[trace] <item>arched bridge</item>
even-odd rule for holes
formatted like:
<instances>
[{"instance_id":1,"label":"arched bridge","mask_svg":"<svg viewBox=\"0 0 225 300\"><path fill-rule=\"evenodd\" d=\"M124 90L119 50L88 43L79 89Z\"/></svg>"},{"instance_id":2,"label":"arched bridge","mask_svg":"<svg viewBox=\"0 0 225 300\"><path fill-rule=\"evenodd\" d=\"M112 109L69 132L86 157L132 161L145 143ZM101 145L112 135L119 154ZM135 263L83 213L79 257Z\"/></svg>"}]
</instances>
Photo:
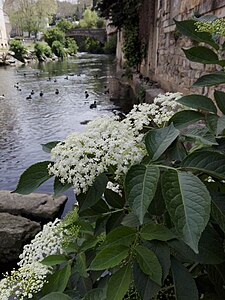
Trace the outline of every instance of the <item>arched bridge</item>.
<instances>
[{"instance_id":1,"label":"arched bridge","mask_svg":"<svg viewBox=\"0 0 225 300\"><path fill-rule=\"evenodd\" d=\"M76 28L71 30L70 30L66 32L66 36L69 37L84 36L91 37L103 43L105 42L107 38L107 34L106 29L98 28Z\"/></svg>"}]
</instances>

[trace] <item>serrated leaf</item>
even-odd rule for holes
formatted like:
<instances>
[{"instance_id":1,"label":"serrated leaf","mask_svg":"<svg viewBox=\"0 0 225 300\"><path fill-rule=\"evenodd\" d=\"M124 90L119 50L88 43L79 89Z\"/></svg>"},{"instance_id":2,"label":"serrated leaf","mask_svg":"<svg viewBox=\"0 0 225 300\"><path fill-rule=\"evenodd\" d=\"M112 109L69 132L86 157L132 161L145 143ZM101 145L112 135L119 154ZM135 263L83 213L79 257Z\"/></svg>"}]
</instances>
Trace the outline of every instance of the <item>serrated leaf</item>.
<instances>
[{"instance_id":1,"label":"serrated leaf","mask_svg":"<svg viewBox=\"0 0 225 300\"><path fill-rule=\"evenodd\" d=\"M134 213L130 213L124 217L121 223L124 226L130 227L132 228L140 226L140 223L137 216Z\"/></svg>"},{"instance_id":2,"label":"serrated leaf","mask_svg":"<svg viewBox=\"0 0 225 300\"><path fill-rule=\"evenodd\" d=\"M127 264L114 273L109 280L107 291L107 300L122 300L128 289L131 282L131 264Z\"/></svg>"},{"instance_id":3,"label":"serrated leaf","mask_svg":"<svg viewBox=\"0 0 225 300\"><path fill-rule=\"evenodd\" d=\"M123 227L119 227L113 230L108 233L104 242L102 243L101 248L109 248L113 247L117 245L121 245L128 246L135 240L136 234L136 229L134 229L129 227L121 226Z\"/></svg>"},{"instance_id":4,"label":"serrated leaf","mask_svg":"<svg viewBox=\"0 0 225 300\"><path fill-rule=\"evenodd\" d=\"M217 64L221 66L224 66L225 64L225 60L219 60L218 56L214 51L209 48L202 46L198 46L196 47L192 47L188 49L181 48L184 51L186 58L190 60L191 61L204 64Z\"/></svg>"},{"instance_id":5,"label":"serrated leaf","mask_svg":"<svg viewBox=\"0 0 225 300\"><path fill-rule=\"evenodd\" d=\"M208 132L208 128L189 128L191 129L187 129L187 131L185 131L184 135L187 137L195 140L198 141L204 145L210 146L211 145L218 145L215 138L213 134L211 134Z\"/></svg>"},{"instance_id":6,"label":"serrated leaf","mask_svg":"<svg viewBox=\"0 0 225 300\"><path fill-rule=\"evenodd\" d=\"M182 172L174 170L167 170L162 176L162 188L163 196L165 200L167 209L178 234L186 244L192 248L194 252L198 253L198 243L202 233L207 225L210 215L211 198L208 191L205 186L198 177L194 176L192 173Z\"/></svg>"},{"instance_id":7,"label":"serrated leaf","mask_svg":"<svg viewBox=\"0 0 225 300\"><path fill-rule=\"evenodd\" d=\"M216 103L218 107L223 114L225 114L225 92L217 90L215 90L214 95L214 97L216 101Z\"/></svg>"},{"instance_id":8,"label":"serrated leaf","mask_svg":"<svg viewBox=\"0 0 225 300\"><path fill-rule=\"evenodd\" d=\"M225 200L225 194L219 193L217 193L213 192L212 194L211 192L212 200L212 207L211 212L212 216L217 223L223 231L225 234L225 203L224 198Z\"/></svg>"},{"instance_id":9,"label":"serrated leaf","mask_svg":"<svg viewBox=\"0 0 225 300\"><path fill-rule=\"evenodd\" d=\"M54 175L49 175L48 166L49 164L53 164L53 162L49 161L45 161L34 164L24 171L20 177L19 181L16 188L13 192L15 193L24 194L24 195L29 194L36 190L40 185L52 177Z\"/></svg>"},{"instance_id":10,"label":"serrated leaf","mask_svg":"<svg viewBox=\"0 0 225 300\"><path fill-rule=\"evenodd\" d=\"M145 274L149 276L149 278L159 285L161 286L162 276L162 268L160 264L158 259L153 251L144 246L140 245L139 245L135 248L136 254L136 258L139 265L141 269Z\"/></svg>"},{"instance_id":11,"label":"serrated leaf","mask_svg":"<svg viewBox=\"0 0 225 300\"><path fill-rule=\"evenodd\" d=\"M184 128L185 128L189 125L194 123L200 120L204 119L204 115L202 113L192 110L183 110L181 111L176 113L170 118L169 123L173 123L174 126L179 129Z\"/></svg>"},{"instance_id":12,"label":"serrated leaf","mask_svg":"<svg viewBox=\"0 0 225 300\"><path fill-rule=\"evenodd\" d=\"M156 283L149 278L141 269L137 262L135 261L133 265L133 277L135 286L140 295L142 300L147 300L151 299L155 296L156 296L159 291L161 288L161 286Z\"/></svg>"},{"instance_id":13,"label":"serrated leaf","mask_svg":"<svg viewBox=\"0 0 225 300\"><path fill-rule=\"evenodd\" d=\"M162 283L164 283L164 281L167 277L169 273L171 263L170 260L170 250L167 244L163 242L156 241L152 241L150 242L144 242L144 246L153 251L157 257L162 268Z\"/></svg>"},{"instance_id":14,"label":"serrated leaf","mask_svg":"<svg viewBox=\"0 0 225 300\"><path fill-rule=\"evenodd\" d=\"M104 194L106 202L112 207L115 208L123 208L125 203L124 199L117 193L109 189L106 189L106 190Z\"/></svg>"},{"instance_id":15,"label":"serrated leaf","mask_svg":"<svg viewBox=\"0 0 225 300\"><path fill-rule=\"evenodd\" d=\"M217 136L221 134L222 135L224 135L225 125L225 115L222 115L222 116L218 118L216 133Z\"/></svg>"},{"instance_id":16,"label":"serrated leaf","mask_svg":"<svg viewBox=\"0 0 225 300\"><path fill-rule=\"evenodd\" d=\"M205 96L196 94L192 94L190 95L184 96L176 101L184 105L192 108L197 109L203 110L215 113L217 113L217 109L215 105L211 99Z\"/></svg>"},{"instance_id":17,"label":"serrated leaf","mask_svg":"<svg viewBox=\"0 0 225 300\"><path fill-rule=\"evenodd\" d=\"M147 165L149 166L141 165L133 165L129 170L126 176L125 181L125 190L126 198L131 208L133 213L137 215L139 220L141 224L143 224L144 216L147 211L150 204L153 198L157 188L157 184L159 177L159 172L160 174L159 168L153 165Z\"/></svg>"},{"instance_id":18,"label":"serrated leaf","mask_svg":"<svg viewBox=\"0 0 225 300\"><path fill-rule=\"evenodd\" d=\"M105 173L103 173L96 177L95 181L86 194L80 194L77 196L77 200L79 204L79 211L81 212L91 207L97 203L101 198L106 189L107 183L108 183L108 179Z\"/></svg>"},{"instance_id":19,"label":"serrated leaf","mask_svg":"<svg viewBox=\"0 0 225 300\"><path fill-rule=\"evenodd\" d=\"M196 22L196 20L190 20L178 21L174 20L177 28L180 32L186 36L187 36L196 41L200 42L204 42L210 45L216 49L217 49L218 51L219 47L214 41L212 38L211 34L207 32L200 32L196 30L197 28L195 24Z\"/></svg>"},{"instance_id":20,"label":"serrated leaf","mask_svg":"<svg viewBox=\"0 0 225 300\"><path fill-rule=\"evenodd\" d=\"M43 292L44 294L48 294L52 292L62 292L64 291L66 287L68 282L71 275L71 267L68 263L65 267L57 271L48 277L46 285L43 288Z\"/></svg>"},{"instance_id":21,"label":"serrated leaf","mask_svg":"<svg viewBox=\"0 0 225 300\"><path fill-rule=\"evenodd\" d=\"M199 243L199 253L197 254L189 247L185 243L180 240L171 240L167 242L167 243L171 249L171 253L175 256L180 260L184 262L196 262L202 264L219 264L225 261L225 254L223 248L223 239L219 235L215 229L208 225L202 234Z\"/></svg>"},{"instance_id":22,"label":"serrated leaf","mask_svg":"<svg viewBox=\"0 0 225 300\"><path fill-rule=\"evenodd\" d=\"M94 289L93 289L89 291L88 292L83 299L84 300L106 300L106 290L101 288L96 288Z\"/></svg>"},{"instance_id":23,"label":"serrated leaf","mask_svg":"<svg viewBox=\"0 0 225 300\"><path fill-rule=\"evenodd\" d=\"M40 262L43 264L49 266L55 266L55 265L63 263L68 261L67 258L61 255L51 255L46 257Z\"/></svg>"},{"instance_id":24,"label":"serrated leaf","mask_svg":"<svg viewBox=\"0 0 225 300\"><path fill-rule=\"evenodd\" d=\"M206 114L205 117L205 122L208 129L214 136L216 133L218 119L219 117L217 115L213 114Z\"/></svg>"},{"instance_id":25,"label":"serrated leaf","mask_svg":"<svg viewBox=\"0 0 225 300\"><path fill-rule=\"evenodd\" d=\"M84 253L83 252L76 254L76 270L79 272L80 276L84 277L88 277L88 275L86 269L87 271L86 261L86 257Z\"/></svg>"},{"instance_id":26,"label":"serrated leaf","mask_svg":"<svg viewBox=\"0 0 225 300\"><path fill-rule=\"evenodd\" d=\"M176 259L172 257L171 260L171 266L175 288L175 291L176 299L183 300L190 300L188 299L194 300L198 300L199 298L198 294L198 290L194 280L192 276L186 268Z\"/></svg>"},{"instance_id":27,"label":"serrated leaf","mask_svg":"<svg viewBox=\"0 0 225 300\"><path fill-rule=\"evenodd\" d=\"M142 239L150 241L153 240L166 241L176 238L176 237L169 229L164 226L160 224L157 224L151 223L143 226L140 232L140 235Z\"/></svg>"},{"instance_id":28,"label":"serrated leaf","mask_svg":"<svg viewBox=\"0 0 225 300\"><path fill-rule=\"evenodd\" d=\"M224 290L225 282L225 275L224 271L225 265L224 263L220 265L214 265L216 266L210 265L206 266L206 270L209 278L212 283L214 286L217 293L217 297L216 300L218 299L222 300L225 299L225 288Z\"/></svg>"},{"instance_id":29,"label":"serrated leaf","mask_svg":"<svg viewBox=\"0 0 225 300\"><path fill-rule=\"evenodd\" d=\"M212 73L201 76L193 85L195 87L199 87L210 86L219 85L225 83L225 72L221 71L213 73Z\"/></svg>"},{"instance_id":30,"label":"serrated leaf","mask_svg":"<svg viewBox=\"0 0 225 300\"><path fill-rule=\"evenodd\" d=\"M54 184L54 196L56 197L63 194L66 191L73 186L71 185L73 184L68 183L62 184L58 177L55 177Z\"/></svg>"},{"instance_id":31,"label":"serrated leaf","mask_svg":"<svg viewBox=\"0 0 225 300\"><path fill-rule=\"evenodd\" d=\"M169 126L163 128L157 129L153 129L148 132L145 137L145 142L148 153L150 158L154 161L158 159L164 152L173 142L179 135L179 130L176 129L173 125L174 124L170 124Z\"/></svg>"},{"instance_id":32,"label":"serrated leaf","mask_svg":"<svg viewBox=\"0 0 225 300\"><path fill-rule=\"evenodd\" d=\"M72 300L72 298L67 295L63 293L57 292L53 292L39 299L42 300Z\"/></svg>"},{"instance_id":33,"label":"serrated leaf","mask_svg":"<svg viewBox=\"0 0 225 300\"><path fill-rule=\"evenodd\" d=\"M51 153L51 151L57 144L61 142L62 141L53 141L45 144L41 144L42 148L42 150L48 153Z\"/></svg>"},{"instance_id":34,"label":"serrated leaf","mask_svg":"<svg viewBox=\"0 0 225 300\"><path fill-rule=\"evenodd\" d=\"M93 260L89 269L92 270L103 270L108 269L114 267L119 264L122 260L126 258L128 254L130 248L126 246L120 245L116 246L115 246L108 248L106 248L99 252Z\"/></svg>"},{"instance_id":35,"label":"serrated leaf","mask_svg":"<svg viewBox=\"0 0 225 300\"><path fill-rule=\"evenodd\" d=\"M214 177L221 179L225 179L225 155L217 152L214 152L205 150L203 151L197 151L192 153L186 157L182 163L182 167L189 170L198 171L203 172Z\"/></svg>"}]
</instances>

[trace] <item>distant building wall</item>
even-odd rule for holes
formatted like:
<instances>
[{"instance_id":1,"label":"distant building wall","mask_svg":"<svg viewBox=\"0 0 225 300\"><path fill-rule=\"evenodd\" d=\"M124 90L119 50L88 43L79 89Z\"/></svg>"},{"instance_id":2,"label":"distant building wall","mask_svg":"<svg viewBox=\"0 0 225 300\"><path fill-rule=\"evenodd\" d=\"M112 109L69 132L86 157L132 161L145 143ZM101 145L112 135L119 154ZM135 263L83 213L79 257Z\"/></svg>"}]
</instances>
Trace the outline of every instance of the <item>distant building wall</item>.
<instances>
[{"instance_id":1,"label":"distant building wall","mask_svg":"<svg viewBox=\"0 0 225 300\"><path fill-rule=\"evenodd\" d=\"M3 9L3 0L0 0L0 49L3 48L7 48L8 46L8 39L6 31L5 20Z\"/></svg>"},{"instance_id":2,"label":"distant building wall","mask_svg":"<svg viewBox=\"0 0 225 300\"><path fill-rule=\"evenodd\" d=\"M181 48L191 46L192 42L187 38L180 36L175 27L173 19L180 20L190 19L195 14L201 15L210 14L216 15L219 17L225 17L225 0L151 0L144 0L140 12L140 39L145 42L147 49L147 55L141 66L141 73L160 83L162 88L169 91L178 91L188 93L191 91L208 93L208 88L201 89L191 88L194 81L203 73L216 70L214 65L204 65L197 63L193 63L187 60ZM121 38L118 43L117 56L119 62L124 61L121 53L122 45Z\"/></svg>"}]
</instances>

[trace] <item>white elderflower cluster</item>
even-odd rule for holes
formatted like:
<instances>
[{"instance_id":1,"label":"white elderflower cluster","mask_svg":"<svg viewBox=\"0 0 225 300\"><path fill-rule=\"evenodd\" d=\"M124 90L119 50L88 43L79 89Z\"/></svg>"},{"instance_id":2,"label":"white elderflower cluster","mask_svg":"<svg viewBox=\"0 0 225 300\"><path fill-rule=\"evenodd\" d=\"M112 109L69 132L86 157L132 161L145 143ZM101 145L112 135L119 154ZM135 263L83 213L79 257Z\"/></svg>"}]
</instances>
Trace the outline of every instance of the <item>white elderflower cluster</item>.
<instances>
[{"instance_id":1,"label":"white elderflower cluster","mask_svg":"<svg viewBox=\"0 0 225 300\"><path fill-rule=\"evenodd\" d=\"M54 175L60 178L63 184L64 182L72 183L77 194L83 192L85 193L92 184L97 176L104 172L108 172L113 169L116 181L120 180L126 173L131 165L140 162L146 153L144 145L137 140L133 133L125 123L119 121L112 117L106 116L107 117L95 119L88 124L85 132L80 133L76 132L68 136L64 142L59 144L54 148L52 150L52 159L55 160L54 165L49 165L49 172Z\"/></svg>"},{"instance_id":2,"label":"white elderflower cluster","mask_svg":"<svg viewBox=\"0 0 225 300\"><path fill-rule=\"evenodd\" d=\"M128 125L131 131L132 129L134 133L136 135L140 134L139 133L144 127L149 125L151 121L160 127L171 118L174 113L181 110L185 107L176 101L181 98L182 94L178 92L174 93L168 92L164 94L160 94L155 98L153 103L149 104L145 103L137 105L134 105L134 107L122 122Z\"/></svg>"},{"instance_id":3,"label":"white elderflower cluster","mask_svg":"<svg viewBox=\"0 0 225 300\"><path fill-rule=\"evenodd\" d=\"M5 273L5 278L1 280L0 285L0 299L2 300L15 299L20 300L33 298L33 295L37 293L42 289L44 284L45 284L47 275L51 272L51 268L43 265L39 262L34 262L30 264L24 265L17 270L13 270L10 275Z\"/></svg>"},{"instance_id":4,"label":"white elderflower cluster","mask_svg":"<svg viewBox=\"0 0 225 300\"><path fill-rule=\"evenodd\" d=\"M20 267L31 264L31 263L43 260L46 256L53 255L53 254L62 253L61 240L62 242L63 235L63 231L61 228L61 222L58 218L54 222L50 222L47 224L43 226L43 230L39 232L31 242L30 244L24 246L24 248L23 253L19 256L20 260L18 264Z\"/></svg>"},{"instance_id":5,"label":"white elderflower cluster","mask_svg":"<svg viewBox=\"0 0 225 300\"><path fill-rule=\"evenodd\" d=\"M120 187L119 184L114 183L110 181L107 183L107 189L109 189L118 194L121 196L122 196L122 192Z\"/></svg>"},{"instance_id":6,"label":"white elderflower cluster","mask_svg":"<svg viewBox=\"0 0 225 300\"><path fill-rule=\"evenodd\" d=\"M197 30L195 31L202 32L208 32L212 34L215 34L224 37L225 35L225 18L219 18L217 19L209 22L199 21L195 23Z\"/></svg>"},{"instance_id":7,"label":"white elderflower cluster","mask_svg":"<svg viewBox=\"0 0 225 300\"><path fill-rule=\"evenodd\" d=\"M19 256L20 260L18 263L19 269L11 271L11 274L5 273L5 278L0 281L0 299L2 300L15 299L20 300L32 298L34 294L38 293L42 288L46 280L47 275L52 272L52 268L44 265L40 263L45 257L53 254L62 253L62 248L61 243L63 236L63 232L60 219L56 219L54 222L50 222L43 226L43 230L37 234L30 244L24 246L23 253Z\"/></svg>"}]
</instances>

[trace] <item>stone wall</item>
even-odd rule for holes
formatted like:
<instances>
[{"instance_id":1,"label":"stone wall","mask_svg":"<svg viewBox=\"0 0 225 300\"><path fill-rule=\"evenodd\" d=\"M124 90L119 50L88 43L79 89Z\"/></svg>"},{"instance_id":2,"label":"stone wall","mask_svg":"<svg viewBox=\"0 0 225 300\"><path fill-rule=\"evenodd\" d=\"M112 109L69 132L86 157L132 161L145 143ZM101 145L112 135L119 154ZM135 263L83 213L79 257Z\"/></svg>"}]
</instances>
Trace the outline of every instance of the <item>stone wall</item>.
<instances>
[{"instance_id":1,"label":"stone wall","mask_svg":"<svg viewBox=\"0 0 225 300\"><path fill-rule=\"evenodd\" d=\"M165 90L170 91L179 91L187 94L191 92L208 94L210 91L206 88L191 88L192 84L199 76L205 72L214 71L215 66L209 65L203 66L202 64L194 63L187 60L181 48L191 46L192 42L188 39L181 36L176 30L173 19L180 20L185 20L190 18L195 14L200 15L213 14L219 17L225 17L225 0L156 0L154 1L144 0L140 13L140 37L146 43L147 49L147 55L141 66L141 73L160 83L161 87ZM117 57L121 64L122 59L121 50L122 44L118 43Z\"/></svg>"}]
</instances>

